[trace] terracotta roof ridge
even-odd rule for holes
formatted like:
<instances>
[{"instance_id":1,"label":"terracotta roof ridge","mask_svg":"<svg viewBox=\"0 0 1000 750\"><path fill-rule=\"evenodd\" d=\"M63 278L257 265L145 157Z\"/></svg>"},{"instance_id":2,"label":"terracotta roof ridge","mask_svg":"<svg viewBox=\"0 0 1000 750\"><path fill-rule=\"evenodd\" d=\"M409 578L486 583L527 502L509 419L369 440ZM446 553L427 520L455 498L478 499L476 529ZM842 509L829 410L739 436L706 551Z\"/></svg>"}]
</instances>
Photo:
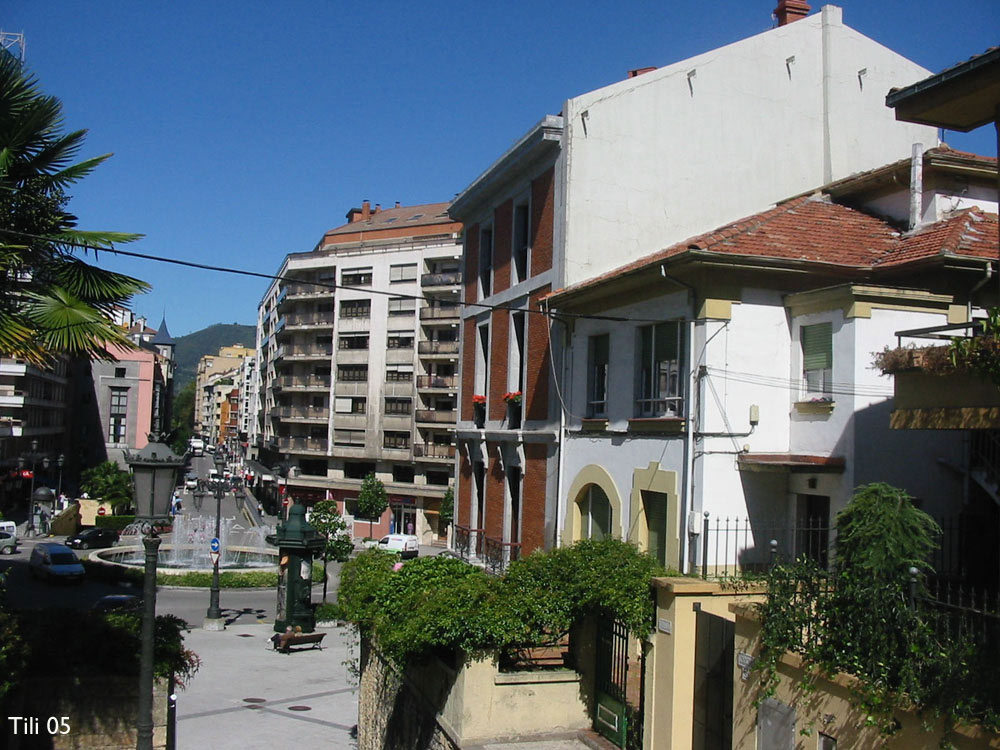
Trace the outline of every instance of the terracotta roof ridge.
<instances>
[{"instance_id":1,"label":"terracotta roof ridge","mask_svg":"<svg viewBox=\"0 0 1000 750\"><path fill-rule=\"evenodd\" d=\"M801 196L779 204L767 210L739 219L724 226L672 246L676 248L686 243L686 249L693 249L709 251L716 245L731 241L738 237L760 229L776 219L788 213L793 213L795 209L806 203L815 201L831 203L826 197L815 193L807 196Z\"/></svg>"}]
</instances>

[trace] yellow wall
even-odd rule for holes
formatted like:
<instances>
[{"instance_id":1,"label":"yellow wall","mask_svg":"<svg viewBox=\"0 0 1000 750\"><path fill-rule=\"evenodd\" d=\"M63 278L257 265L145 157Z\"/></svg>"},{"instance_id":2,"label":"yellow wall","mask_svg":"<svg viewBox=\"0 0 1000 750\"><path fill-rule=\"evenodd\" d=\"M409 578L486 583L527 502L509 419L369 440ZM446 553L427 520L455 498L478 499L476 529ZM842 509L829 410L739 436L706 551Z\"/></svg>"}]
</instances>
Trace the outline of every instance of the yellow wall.
<instances>
[{"instance_id":1,"label":"yellow wall","mask_svg":"<svg viewBox=\"0 0 1000 750\"><path fill-rule=\"evenodd\" d=\"M888 740L881 738L876 729L865 726L865 714L851 703L850 687L854 679L846 675L839 675L832 679L819 679L814 690L805 691L801 688L805 674L800 658L788 653L779 667L779 684L774 698L786 705L794 705L796 711L795 750L816 750L820 731L836 739L838 748L869 748L882 747L906 750L938 748L943 731L940 724L929 731L925 729L920 718L913 712L896 715L902 726L898 733ZM734 705L733 750L757 750L756 724L757 710L754 704L760 693L758 680L752 672L744 679L740 668L734 665ZM760 623L749 608L736 606L736 622L735 654L757 655L759 648ZM1000 736L964 727L949 737L957 750L978 750L1000 747Z\"/></svg>"}]
</instances>

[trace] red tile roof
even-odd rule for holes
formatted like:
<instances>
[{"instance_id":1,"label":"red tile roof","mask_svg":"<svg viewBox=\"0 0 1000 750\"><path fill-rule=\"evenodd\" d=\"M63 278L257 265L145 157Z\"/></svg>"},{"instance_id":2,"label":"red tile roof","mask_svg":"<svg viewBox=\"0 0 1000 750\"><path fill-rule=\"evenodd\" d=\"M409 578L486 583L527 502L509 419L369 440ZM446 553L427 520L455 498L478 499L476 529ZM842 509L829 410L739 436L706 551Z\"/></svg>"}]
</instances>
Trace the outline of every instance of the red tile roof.
<instances>
[{"instance_id":1,"label":"red tile roof","mask_svg":"<svg viewBox=\"0 0 1000 750\"><path fill-rule=\"evenodd\" d=\"M613 278L689 254L711 255L773 259L776 266L789 262L806 262L863 270L875 267L895 267L937 256L953 255L996 258L998 244L997 217L975 208L965 209L946 219L907 235L885 220L837 203L824 196L804 196L790 200L764 212L740 220L677 244L590 280L555 292L552 297L593 287Z\"/></svg>"}]
</instances>

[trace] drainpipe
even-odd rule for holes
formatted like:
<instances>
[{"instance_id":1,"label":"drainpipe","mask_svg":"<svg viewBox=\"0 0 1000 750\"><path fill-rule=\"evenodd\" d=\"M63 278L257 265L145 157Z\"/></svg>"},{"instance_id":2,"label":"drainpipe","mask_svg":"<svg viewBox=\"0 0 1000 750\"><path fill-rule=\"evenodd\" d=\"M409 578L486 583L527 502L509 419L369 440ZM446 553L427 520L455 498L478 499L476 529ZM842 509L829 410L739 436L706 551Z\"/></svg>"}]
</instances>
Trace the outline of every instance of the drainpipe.
<instances>
[{"instance_id":1,"label":"drainpipe","mask_svg":"<svg viewBox=\"0 0 1000 750\"><path fill-rule=\"evenodd\" d=\"M566 411L563 404L563 398L558 381L553 383L557 391L559 414L559 425L556 445L557 457L556 488L556 511L554 535L556 549L562 546L562 531L564 502L563 498L564 472L564 453L566 421ZM565 375L567 366L566 359L566 346L560 346L560 362L559 373L563 378L563 383L567 382ZM544 301L545 311L548 322L550 352L553 345L552 334L552 324L554 320L547 301ZM565 339L567 325L563 324L563 335Z\"/></svg>"},{"instance_id":2,"label":"drainpipe","mask_svg":"<svg viewBox=\"0 0 1000 750\"><path fill-rule=\"evenodd\" d=\"M910 184L909 223L909 231L914 230L922 221L922 161L923 147L922 143L913 143L912 148Z\"/></svg>"}]
</instances>

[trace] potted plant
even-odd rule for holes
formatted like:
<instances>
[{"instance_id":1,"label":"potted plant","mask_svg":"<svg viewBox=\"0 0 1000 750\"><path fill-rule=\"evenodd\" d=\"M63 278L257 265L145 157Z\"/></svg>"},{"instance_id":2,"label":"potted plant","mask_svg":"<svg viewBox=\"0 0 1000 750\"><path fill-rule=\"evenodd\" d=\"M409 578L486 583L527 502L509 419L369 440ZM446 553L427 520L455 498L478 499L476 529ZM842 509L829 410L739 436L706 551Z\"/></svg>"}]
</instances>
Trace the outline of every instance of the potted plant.
<instances>
[{"instance_id":1,"label":"potted plant","mask_svg":"<svg viewBox=\"0 0 1000 750\"><path fill-rule=\"evenodd\" d=\"M474 420L476 427L480 428L484 427L486 414L486 396L476 394L472 398L474 409Z\"/></svg>"},{"instance_id":2,"label":"potted plant","mask_svg":"<svg viewBox=\"0 0 1000 750\"><path fill-rule=\"evenodd\" d=\"M522 391L512 391L504 394L503 399L507 406L507 410L508 426L512 429L516 429L520 427L521 423L521 411Z\"/></svg>"}]
</instances>

